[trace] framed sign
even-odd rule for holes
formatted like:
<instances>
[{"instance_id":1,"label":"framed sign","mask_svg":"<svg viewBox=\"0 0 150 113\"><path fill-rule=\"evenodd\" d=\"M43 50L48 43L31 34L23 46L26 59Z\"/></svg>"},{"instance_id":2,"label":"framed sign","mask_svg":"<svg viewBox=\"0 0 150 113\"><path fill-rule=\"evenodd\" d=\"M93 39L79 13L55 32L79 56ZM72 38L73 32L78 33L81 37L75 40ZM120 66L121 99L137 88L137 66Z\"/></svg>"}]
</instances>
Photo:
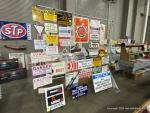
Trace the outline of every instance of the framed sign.
<instances>
[{"instance_id":1,"label":"framed sign","mask_svg":"<svg viewBox=\"0 0 150 113\"><path fill-rule=\"evenodd\" d=\"M49 88L45 88L45 94L46 104L47 112L50 112L48 111L54 110L61 107L66 105L65 99L64 92L63 84L55 86Z\"/></svg>"},{"instance_id":2,"label":"framed sign","mask_svg":"<svg viewBox=\"0 0 150 113\"><path fill-rule=\"evenodd\" d=\"M67 61L66 64L66 72L69 72L78 70L78 61L74 60L70 60L72 61Z\"/></svg>"},{"instance_id":3,"label":"framed sign","mask_svg":"<svg viewBox=\"0 0 150 113\"><path fill-rule=\"evenodd\" d=\"M67 26L71 26L72 24L72 14L71 13L63 12L58 12L57 17L57 21L59 25Z\"/></svg>"},{"instance_id":4,"label":"framed sign","mask_svg":"<svg viewBox=\"0 0 150 113\"><path fill-rule=\"evenodd\" d=\"M85 83L84 85L78 86L71 89L72 98L75 99L88 94L88 87Z\"/></svg>"},{"instance_id":5,"label":"framed sign","mask_svg":"<svg viewBox=\"0 0 150 113\"><path fill-rule=\"evenodd\" d=\"M111 74L110 72L102 72L104 73L100 73L94 74L92 76L93 82L95 93L100 92L101 91L112 87Z\"/></svg>"},{"instance_id":6,"label":"framed sign","mask_svg":"<svg viewBox=\"0 0 150 113\"><path fill-rule=\"evenodd\" d=\"M59 27L59 37L69 37L70 39L71 35L71 27Z\"/></svg>"},{"instance_id":7,"label":"framed sign","mask_svg":"<svg viewBox=\"0 0 150 113\"><path fill-rule=\"evenodd\" d=\"M47 73L52 74L51 64L49 63L45 64L36 66L32 66L32 75L35 76L46 74L49 74Z\"/></svg>"},{"instance_id":8,"label":"framed sign","mask_svg":"<svg viewBox=\"0 0 150 113\"><path fill-rule=\"evenodd\" d=\"M84 69L80 71L79 74L79 79L88 78L90 78L92 74L92 69Z\"/></svg>"},{"instance_id":9,"label":"framed sign","mask_svg":"<svg viewBox=\"0 0 150 113\"><path fill-rule=\"evenodd\" d=\"M11 22L5 21L0 21L0 30L1 28L0 33L0 39L3 40L31 40L31 28L30 24L26 23Z\"/></svg>"},{"instance_id":10,"label":"framed sign","mask_svg":"<svg viewBox=\"0 0 150 113\"><path fill-rule=\"evenodd\" d=\"M79 77L77 76L78 72L73 72L69 73L66 73L65 78L65 85L66 87L71 85L71 87L77 86L78 85Z\"/></svg>"},{"instance_id":11,"label":"framed sign","mask_svg":"<svg viewBox=\"0 0 150 113\"><path fill-rule=\"evenodd\" d=\"M33 88L36 89L38 88L52 83L52 75L50 74L46 74L46 76L39 77L37 78L33 78Z\"/></svg>"},{"instance_id":12,"label":"framed sign","mask_svg":"<svg viewBox=\"0 0 150 113\"><path fill-rule=\"evenodd\" d=\"M65 69L66 65L64 61L63 61L61 62L52 63L52 67L53 75L59 75L67 73L66 72L66 67Z\"/></svg>"},{"instance_id":13,"label":"framed sign","mask_svg":"<svg viewBox=\"0 0 150 113\"><path fill-rule=\"evenodd\" d=\"M78 63L78 69L83 69L88 68L93 66L93 59L82 59L84 60L79 60Z\"/></svg>"},{"instance_id":14,"label":"framed sign","mask_svg":"<svg viewBox=\"0 0 150 113\"><path fill-rule=\"evenodd\" d=\"M88 29L89 22L88 18L78 17L74 17L74 39L75 43L88 43L89 39L89 27Z\"/></svg>"},{"instance_id":15,"label":"framed sign","mask_svg":"<svg viewBox=\"0 0 150 113\"><path fill-rule=\"evenodd\" d=\"M58 33L57 24L53 23L44 23L45 30L46 34L47 34L56 33L54 34Z\"/></svg>"}]
</instances>

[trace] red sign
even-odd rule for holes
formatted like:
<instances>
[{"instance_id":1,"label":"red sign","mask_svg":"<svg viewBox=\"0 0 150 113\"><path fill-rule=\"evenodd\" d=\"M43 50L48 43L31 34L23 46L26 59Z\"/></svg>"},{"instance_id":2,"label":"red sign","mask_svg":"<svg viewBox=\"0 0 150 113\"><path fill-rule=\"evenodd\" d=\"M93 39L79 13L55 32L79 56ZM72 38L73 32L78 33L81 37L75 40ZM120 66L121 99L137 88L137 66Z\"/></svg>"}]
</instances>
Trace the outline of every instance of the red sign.
<instances>
[{"instance_id":1,"label":"red sign","mask_svg":"<svg viewBox=\"0 0 150 113\"><path fill-rule=\"evenodd\" d=\"M10 23L11 24L6 24L2 26L1 31L2 34L6 36L11 38L18 39L24 37L26 34L26 29L22 26L18 24Z\"/></svg>"},{"instance_id":2,"label":"red sign","mask_svg":"<svg viewBox=\"0 0 150 113\"><path fill-rule=\"evenodd\" d=\"M89 22L88 18L76 17L74 17L74 30L75 34L74 37L75 43L88 43L89 39L89 35L88 30L89 32L88 26Z\"/></svg>"},{"instance_id":3,"label":"red sign","mask_svg":"<svg viewBox=\"0 0 150 113\"><path fill-rule=\"evenodd\" d=\"M81 70L79 74L79 79L88 78L90 78L92 74L92 73L91 69L83 69L85 70Z\"/></svg>"},{"instance_id":4,"label":"red sign","mask_svg":"<svg viewBox=\"0 0 150 113\"><path fill-rule=\"evenodd\" d=\"M78 70L78 61L72 60L73 61L68 61L66 64L66 72L69 72Z\"/></svg>"}]
</instances>

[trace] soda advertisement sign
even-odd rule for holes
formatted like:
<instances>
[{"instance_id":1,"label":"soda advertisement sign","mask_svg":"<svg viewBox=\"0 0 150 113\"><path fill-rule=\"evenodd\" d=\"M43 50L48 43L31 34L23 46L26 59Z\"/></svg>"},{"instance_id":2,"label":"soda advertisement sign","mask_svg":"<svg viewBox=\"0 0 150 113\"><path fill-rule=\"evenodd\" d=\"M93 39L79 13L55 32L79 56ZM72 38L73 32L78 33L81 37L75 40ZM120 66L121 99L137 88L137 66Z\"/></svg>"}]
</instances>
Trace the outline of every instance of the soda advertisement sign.
<instances>
[{"instance_id":1,"label":"soda advertisement sign","mask_svg":"<svg viewBox=\"0 0 150 113\"><path fill-rule=\"evenodd\" d=\"M9 22L6 21L0 21L0 39L3 40L31 40L31 28L30 24L26 23Z\"/></svg>"}]
</instances>

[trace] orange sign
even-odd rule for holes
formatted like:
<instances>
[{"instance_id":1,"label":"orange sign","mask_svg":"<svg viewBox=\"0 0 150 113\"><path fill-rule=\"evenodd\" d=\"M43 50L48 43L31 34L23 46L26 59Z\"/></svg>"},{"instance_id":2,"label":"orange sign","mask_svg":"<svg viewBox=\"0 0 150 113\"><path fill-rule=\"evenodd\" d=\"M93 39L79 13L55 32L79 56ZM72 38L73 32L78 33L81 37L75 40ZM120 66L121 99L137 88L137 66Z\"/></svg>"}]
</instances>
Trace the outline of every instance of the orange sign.
<instances>
[{"instance_id":1,"label":"orange sign","mask_svg":"<svg viewBox=\"0 0 150 113\"><path fill-rule=\"evenodd\" d=\"M78 17L74 17L74 39L75 43L88 43L89 39L89 30L88 26L89 22L88 18Z\"/></svg>"}]
</instances>

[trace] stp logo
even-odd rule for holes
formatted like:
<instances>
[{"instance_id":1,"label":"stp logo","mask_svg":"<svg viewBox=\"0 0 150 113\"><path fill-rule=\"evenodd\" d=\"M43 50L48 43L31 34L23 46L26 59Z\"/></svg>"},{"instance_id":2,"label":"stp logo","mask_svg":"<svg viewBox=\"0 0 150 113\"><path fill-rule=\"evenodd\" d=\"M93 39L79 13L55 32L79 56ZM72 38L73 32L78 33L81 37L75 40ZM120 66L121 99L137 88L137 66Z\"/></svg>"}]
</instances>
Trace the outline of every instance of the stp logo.
<instances>
[{"instance_id":1,"label":"stp logo","mask_svg":"<svg viewBox=\"0 0 150 113\"><path fill-rule=\"evenodd\" d=\"M26 35L26 29L22 26L18 24L10 23L11 24L6 24L2 26L1 30L2 34L10 38L18 39Z\"/></svg>"}]
</instances>

